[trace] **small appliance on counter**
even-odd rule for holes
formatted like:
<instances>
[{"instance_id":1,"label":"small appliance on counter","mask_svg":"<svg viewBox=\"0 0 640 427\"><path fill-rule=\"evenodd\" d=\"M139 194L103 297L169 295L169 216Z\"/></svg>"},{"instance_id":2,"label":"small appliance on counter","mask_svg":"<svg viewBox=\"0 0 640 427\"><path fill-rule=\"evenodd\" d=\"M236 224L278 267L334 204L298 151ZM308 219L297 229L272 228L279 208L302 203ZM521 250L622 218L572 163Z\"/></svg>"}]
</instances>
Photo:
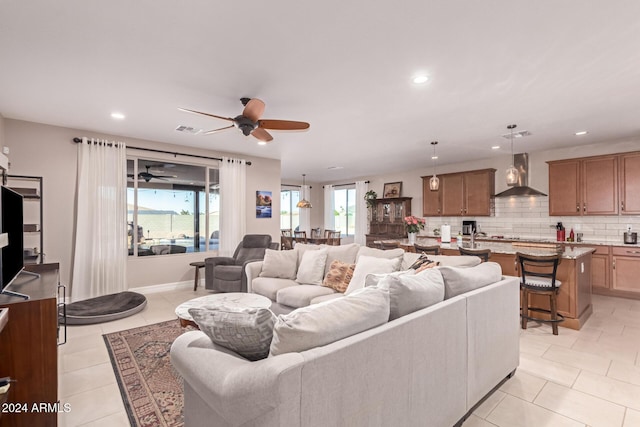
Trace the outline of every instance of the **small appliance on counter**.
<instances>
[{"instance_id":1,"label":"small appliance on counter","mask_svg":"<svg viewBox=\"0 0 640 427\"><path fill-rule=\"evenodd\" d=\"M637 244L637 232L631 232L631 227L627 227L627 231L624 234L624 243L627 244Z\"/></svg>"},{"instance_id":2,"label":"small appliance on counter","mask_svg":"<svg viewBox=\"0 0 640 427\"><path fill-rule=\"evenodd\" d=\"M441 238L441 242L444 243L450 243L451 241L451 226L447 224L443 224L445 225L442 225L440 230Z\"/></svg>"},{"instance_id":3,"label":"small appliance on counter","mask_svg":"<svg viewBox=\"0 0 640 427\"><path fill-rule=\"evenodd\" d=\"M472 234L476 229L477 231L477 225L476 221L463 221L462 226L462 234L466 236L468 236Z\"/></svg>"}]
</instances>

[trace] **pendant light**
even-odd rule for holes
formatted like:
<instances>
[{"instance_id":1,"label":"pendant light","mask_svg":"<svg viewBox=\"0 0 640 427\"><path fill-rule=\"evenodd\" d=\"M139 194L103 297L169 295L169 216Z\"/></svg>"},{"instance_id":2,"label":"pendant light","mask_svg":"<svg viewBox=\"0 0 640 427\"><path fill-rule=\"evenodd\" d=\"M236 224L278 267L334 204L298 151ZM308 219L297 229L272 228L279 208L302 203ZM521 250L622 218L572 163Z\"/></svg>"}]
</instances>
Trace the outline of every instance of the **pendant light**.
<instances>
[{"instance_id":1,"label":"pendant light","mask_svg":"<svg viewBox=\"0 0 640 427\"><path fill-rule=\"evenodd\" d=\"M513 124L506 127L510 130L511 154L511 163L510 167L506 171L506 180L508 186L513 186L517 184L519 179L519 174L518 170L514 166L515 160L513 149L513 130L517 125Z\"/></svg>"},{"instance_id":2,"label":"pendant light","mask_svg":"<svg viewBox=\"0 0 640 427\"><path fill-rule=\"evenodd\" d=\"M296 206L299 208L312 208L312 207L311 203L307 200L305 198L306 182L305 180L306 174L302 174L303 178L303 187L302 185L303 198L298 202Z\"/></svg>"},{"instance_id":3,"label":"pendant light","mask_svg":"<svg viewBox=\"0 0 640 427\"><path fill-rule=\"evenodd\" d=\"M436 162L437 158L436 153L436 145L438 144L437 140L430 143L433 147L433 156L432 154L433 166L434 170L433 175L430 179L429 182L429 187L431 191L438 191L439 187L439 179L436 175Z\"/></svg>"}]
</instances>

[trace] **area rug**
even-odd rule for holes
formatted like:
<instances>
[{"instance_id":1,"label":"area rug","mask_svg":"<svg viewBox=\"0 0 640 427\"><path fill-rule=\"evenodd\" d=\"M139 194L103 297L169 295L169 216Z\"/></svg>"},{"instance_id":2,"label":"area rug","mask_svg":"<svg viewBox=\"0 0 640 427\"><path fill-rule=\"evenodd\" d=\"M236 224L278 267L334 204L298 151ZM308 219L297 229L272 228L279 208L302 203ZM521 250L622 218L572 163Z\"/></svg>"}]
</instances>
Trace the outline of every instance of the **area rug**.
<instances>
[{"instance_id":1,"label":"area rug","mask_svg":"<svg viewBox=\"0 0 640 427\"><path fill-rule=\"evenodd\" d=\"M183 416L183 384L181 378L171 365L169 353L171 345L178 336L191 328L181 328L178 319L103 335L131 425L137 427L179 427L184 425Z\"/></svg>"}]
</instances>

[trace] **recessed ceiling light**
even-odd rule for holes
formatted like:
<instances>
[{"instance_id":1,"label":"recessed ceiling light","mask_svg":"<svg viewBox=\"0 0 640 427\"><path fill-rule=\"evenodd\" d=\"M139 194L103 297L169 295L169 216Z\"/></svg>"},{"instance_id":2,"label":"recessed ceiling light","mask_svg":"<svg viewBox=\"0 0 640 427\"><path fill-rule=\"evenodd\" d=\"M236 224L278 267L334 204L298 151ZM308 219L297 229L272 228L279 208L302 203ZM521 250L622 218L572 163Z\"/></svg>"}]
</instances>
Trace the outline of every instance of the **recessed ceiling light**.
<instances>
[{"instance_id":1,"label":"recessed ceiling light","mask_svg":"<svg viewBox=\"0 0 640 427\"><path fill-rule=\"evenodd\" d=\"M438 158L438 156L432 156L431 159L433 160L437 160Z\"/></svg>"},{"instance_id":2,"label":"recessed ceiling light","mask_svg":"<svg viewBox=\"0 0 640 427\"><path fill-rule=\"evenodd\" d=\"M421 75L417 75L412 79L413 83L417 84L421 84L426 83L429 79L429 77L428 76L424 74L419 74Z\"/></svg>"},{"instance_id":3,"label":"recessed ceiling light","mask_svg":"<svg viewBox=\"0 0 640 427\"><path fill-rule=\"evenodd\" d=\"M575 132L576 137L577 136L580 136L588 134L588 131L578 131L580 132Z\"/></svg>"},{"instance_id":4,"label":"recessed ceiling light","mask_svg":"<svg viewBox=\"0 0 640 427\"><path fill-rule=\"evenodd\" d=\"M110 114L113 119L121 120L125 118L125 115L121 113L118 112L114 112Z\"/></svg>"},{"instance_id":5,"label":"recessed ceiling light","mask_svg":"<svg viewBox=\"0 0 640 427\"><path fill-rule=\"evenodd\" d=\"M343 169L343 167L341 166L331 166L326 168L329 170L336 170Z\"/></svg>"},{"instance_id":6,"label":"recessed ceiling light","mask_svg":"<svg viewBox=\"0 0 640 427\"><path fill-rule=\"evenodd\" d=\"M491 147L492 150L496 150L502 148L498 145L494 146Z\"/></svg>"},{"instance_id":7,"label":"recessed ceiling light","mask_svg":"<svg viewBox=\"0 0 640 427\"><path fill-rule=\"evenodd\" d=\"M258 141L258 145L267 145L267 142L263 141Z\"/></svg>"}]
</instances>

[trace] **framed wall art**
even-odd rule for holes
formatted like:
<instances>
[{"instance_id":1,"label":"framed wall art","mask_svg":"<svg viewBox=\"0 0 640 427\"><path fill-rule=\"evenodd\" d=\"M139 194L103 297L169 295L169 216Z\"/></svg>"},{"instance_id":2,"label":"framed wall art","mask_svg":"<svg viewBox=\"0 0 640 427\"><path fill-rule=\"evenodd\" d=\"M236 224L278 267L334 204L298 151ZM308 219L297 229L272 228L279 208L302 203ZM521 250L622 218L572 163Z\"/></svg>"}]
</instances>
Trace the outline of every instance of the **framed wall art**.
<instances>
[{"instance_id":1,"label":"framed wall art","mask_svg":"<svg viewBox=\"0 0 640 427\"><path fill-rule=\"evenodd\" d=\"M383 193L383 198L397 198L401 197L402 183L403 182L394 182L392 183L386 183L384 184Z\"/></svg>"}]
</instances>

